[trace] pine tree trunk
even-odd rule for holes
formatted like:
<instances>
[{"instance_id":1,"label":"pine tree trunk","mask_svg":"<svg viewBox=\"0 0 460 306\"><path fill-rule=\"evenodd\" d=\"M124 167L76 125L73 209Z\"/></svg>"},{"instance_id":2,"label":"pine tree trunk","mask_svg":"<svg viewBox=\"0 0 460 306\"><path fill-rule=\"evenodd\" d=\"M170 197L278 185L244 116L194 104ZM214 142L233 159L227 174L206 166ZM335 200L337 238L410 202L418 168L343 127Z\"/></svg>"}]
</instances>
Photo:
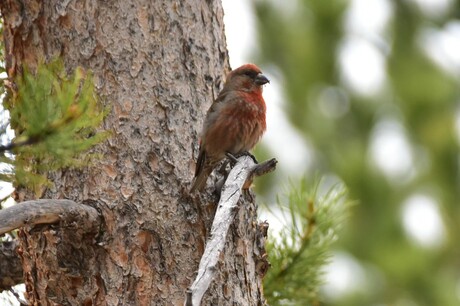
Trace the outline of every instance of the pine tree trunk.
<instances>
[{"instance_id":1,"label":"pine tree trunk","mask_svg":"<svg viewBox=\"0 0 460 306\"><path fill-rule=\"evenodd\" d=\"M198 134L205 113L221 86L228 64L223 25L223 13L220 1L127 0L123 1L64 0L1 0L0 7L3 16L7 69L10 77L20 74L23 67L35 68L40 60L62 57L69 72L78 66L93 70L100 102L111 109L102 128L113 132L111 138L95 149L103 157L85 170L66 170L49 174L55 186L43 190L41 198L69 199L96 207L102 216L102 227L95 229L80 229L78 218L65 224L27 228L20 235L20 255L22 260L28 300L31 305L183 305L187 287L193 282L215 210L216 195L208 194L187 197L185 192L192 179L197 151ZM257 263L263 253L263 234L257 225L255 204L247 202L242 204L229 234L219 270L203 301L203 305L263 305L260 274ZM33 195L26 190L18 189L18 200L30 199Z\"/></svg>"}]
</instances>

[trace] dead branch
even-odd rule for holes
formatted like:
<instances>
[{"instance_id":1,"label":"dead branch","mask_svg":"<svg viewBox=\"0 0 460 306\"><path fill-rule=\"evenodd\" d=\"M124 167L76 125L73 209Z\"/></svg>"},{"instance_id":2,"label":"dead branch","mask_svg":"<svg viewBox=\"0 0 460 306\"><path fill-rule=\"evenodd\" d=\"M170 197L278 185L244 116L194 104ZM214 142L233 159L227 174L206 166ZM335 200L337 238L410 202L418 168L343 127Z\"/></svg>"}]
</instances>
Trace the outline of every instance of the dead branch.
<instances>
[{"instance_id":1,"label":"dead branch","mask_svg":"<svg viewBox=\"0 0 460 306\"><path fill-rule=\"evenodd\" d=\"M218 205L211 230L211 236L206 245L204 253L200 261L198 272L195 280L186 293L185 306L199 306L203 296L213 279L220 253L223 251L228 230L233 221L236 211L237 204L242 192L242 188L249 188L254 177L265 174L276 169L276 159L272 159L256 165L251 157L247 156L242 156L230 172L221 192L221 196Z\"/></svg>"},{"instance_id":2,"label":"dead branch","mask_svg":"<svg viewBox=\"0 0 460 306\"><path fill-rule=\"evenodd\" d=\"M61 200L43 199L23 202L7 208L0 210L0 235L25 226L31 227L41 224L52 224L60 221L77 220L81 220L81 226L89 231L98 231L101 220L98 211L93 207L68 200ZM0 244L0 263L5 263L0 265L0 291L8 289L13 286L23 282L23 274L22 265L19 256L16 251L17 241L5 241Z\"/></svg>"},{"instance_id":3,"label":"dead branch","mask_svg":"<svg viewBox=\"0 0 460 306\"><path fill-rule=\"evenodd\" d=\"M25 226L32 226L40 224L50 224L77 217L78 220L82 220L85 224L93 229L99 227L100 221L98 211L93 207L68 200L43 199L39 200L26 201L1 210L0 211L0 235Z\"/></svg>"}]
</instances>

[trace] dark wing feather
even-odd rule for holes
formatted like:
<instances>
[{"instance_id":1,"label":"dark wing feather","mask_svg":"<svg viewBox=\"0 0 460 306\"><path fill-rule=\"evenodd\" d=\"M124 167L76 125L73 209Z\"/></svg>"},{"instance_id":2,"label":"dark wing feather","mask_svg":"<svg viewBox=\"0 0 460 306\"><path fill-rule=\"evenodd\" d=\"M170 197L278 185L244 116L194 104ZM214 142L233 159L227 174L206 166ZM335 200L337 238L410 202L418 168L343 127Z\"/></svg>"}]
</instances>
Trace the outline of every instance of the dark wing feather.
<instances>
[{"instance_id":1,"label":"dark wing feather","mask_svg":"<svg viewBox=\"0 0 460 306\"><path fill-rule=\"evenodd\" d=\"M200 144L200 148L198 157L196 165L195 173L195 177L197 177L200 172L202 172L205 164L206 156L206 152L202 148Z\"/></svg>"}]
</instances>

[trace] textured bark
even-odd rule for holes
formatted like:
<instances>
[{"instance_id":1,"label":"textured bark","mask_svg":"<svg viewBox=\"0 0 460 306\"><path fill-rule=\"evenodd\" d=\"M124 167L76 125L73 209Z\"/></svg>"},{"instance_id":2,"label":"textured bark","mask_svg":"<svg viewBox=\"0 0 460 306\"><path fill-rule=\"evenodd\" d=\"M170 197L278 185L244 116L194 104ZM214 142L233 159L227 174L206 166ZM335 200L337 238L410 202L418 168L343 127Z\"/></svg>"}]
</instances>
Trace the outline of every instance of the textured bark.
<instances>
[{"instance_id":1,"label":"textured bark","mask_svg":"<svg viewBox=\"0 0 460 306\"><path fill-rule=\"evenodd\" d=\"M3 241L0 245L0 292L8 289L17 284L22 283L23 277L22 278L23 272L21 262L16 250L17 245L17 241Z\"/></svg>"},{"instance_id":2,"label":"textured bark","mask_svg":"<svg viewBox=\"0 0 460 306\"><path fill-rule=\"evenodd\" d=\"M10 76L20 74L22 65L33 69L40 60L59 56L63 58L69 72L78 65L93 70L100 101L111 109L103 128L112 131L113 136L96 150L104 156L94 167L79 171L62 171L50 174L54 187L43 191L43 198L68 199L78 202L91 203L103 216L103 226L97 235L80 230L78 221L27 229L21 232L21 252L28 299L31 305L182 305L186 290L194 278L215 210L216 197L210 193L188 197L185 191L191 181L197 150L197 135L206 111L221 86L224 74L229 69L223 29L223 14L220 1L200 1L140 0L136 1L0 0L0 8L4 19L7 69ZM262 257L264 236L257 223L255 203L242 202L234 224L231 228L216 278L204 298L203 305L257 305L263 303L260 275L257 270L258 257ZM31 193L19 189L18 200L31 199Z\"/></svg>"}]
</instances>

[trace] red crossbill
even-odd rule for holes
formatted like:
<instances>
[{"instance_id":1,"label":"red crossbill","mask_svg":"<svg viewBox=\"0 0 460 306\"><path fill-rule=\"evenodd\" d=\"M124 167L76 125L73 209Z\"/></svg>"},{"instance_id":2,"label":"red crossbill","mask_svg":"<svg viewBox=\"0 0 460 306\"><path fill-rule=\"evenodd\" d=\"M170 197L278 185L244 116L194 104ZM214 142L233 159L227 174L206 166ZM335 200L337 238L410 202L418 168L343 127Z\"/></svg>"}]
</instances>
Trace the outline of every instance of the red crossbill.
<instances>
[{"instance_id":1,"label":"red crossbill","mask_svg":"<svg viewBox=\"0 0 460 306\"><path fill-rule=\"evenodd\" d=\"M191 188L190 192L197 190L202 190L206 183L207 179L214 167L230 153L234 156L248 151L252 149L260 139L266 129L266 106L262 94L262 86L269 82L268 78L262 74L260 69L255 64L246 64L230 72L227 77L226 81L222 90L208 111L206 116L201 135L200 147L195 172L195 179Z\"/></svg>"}]
</instances>

